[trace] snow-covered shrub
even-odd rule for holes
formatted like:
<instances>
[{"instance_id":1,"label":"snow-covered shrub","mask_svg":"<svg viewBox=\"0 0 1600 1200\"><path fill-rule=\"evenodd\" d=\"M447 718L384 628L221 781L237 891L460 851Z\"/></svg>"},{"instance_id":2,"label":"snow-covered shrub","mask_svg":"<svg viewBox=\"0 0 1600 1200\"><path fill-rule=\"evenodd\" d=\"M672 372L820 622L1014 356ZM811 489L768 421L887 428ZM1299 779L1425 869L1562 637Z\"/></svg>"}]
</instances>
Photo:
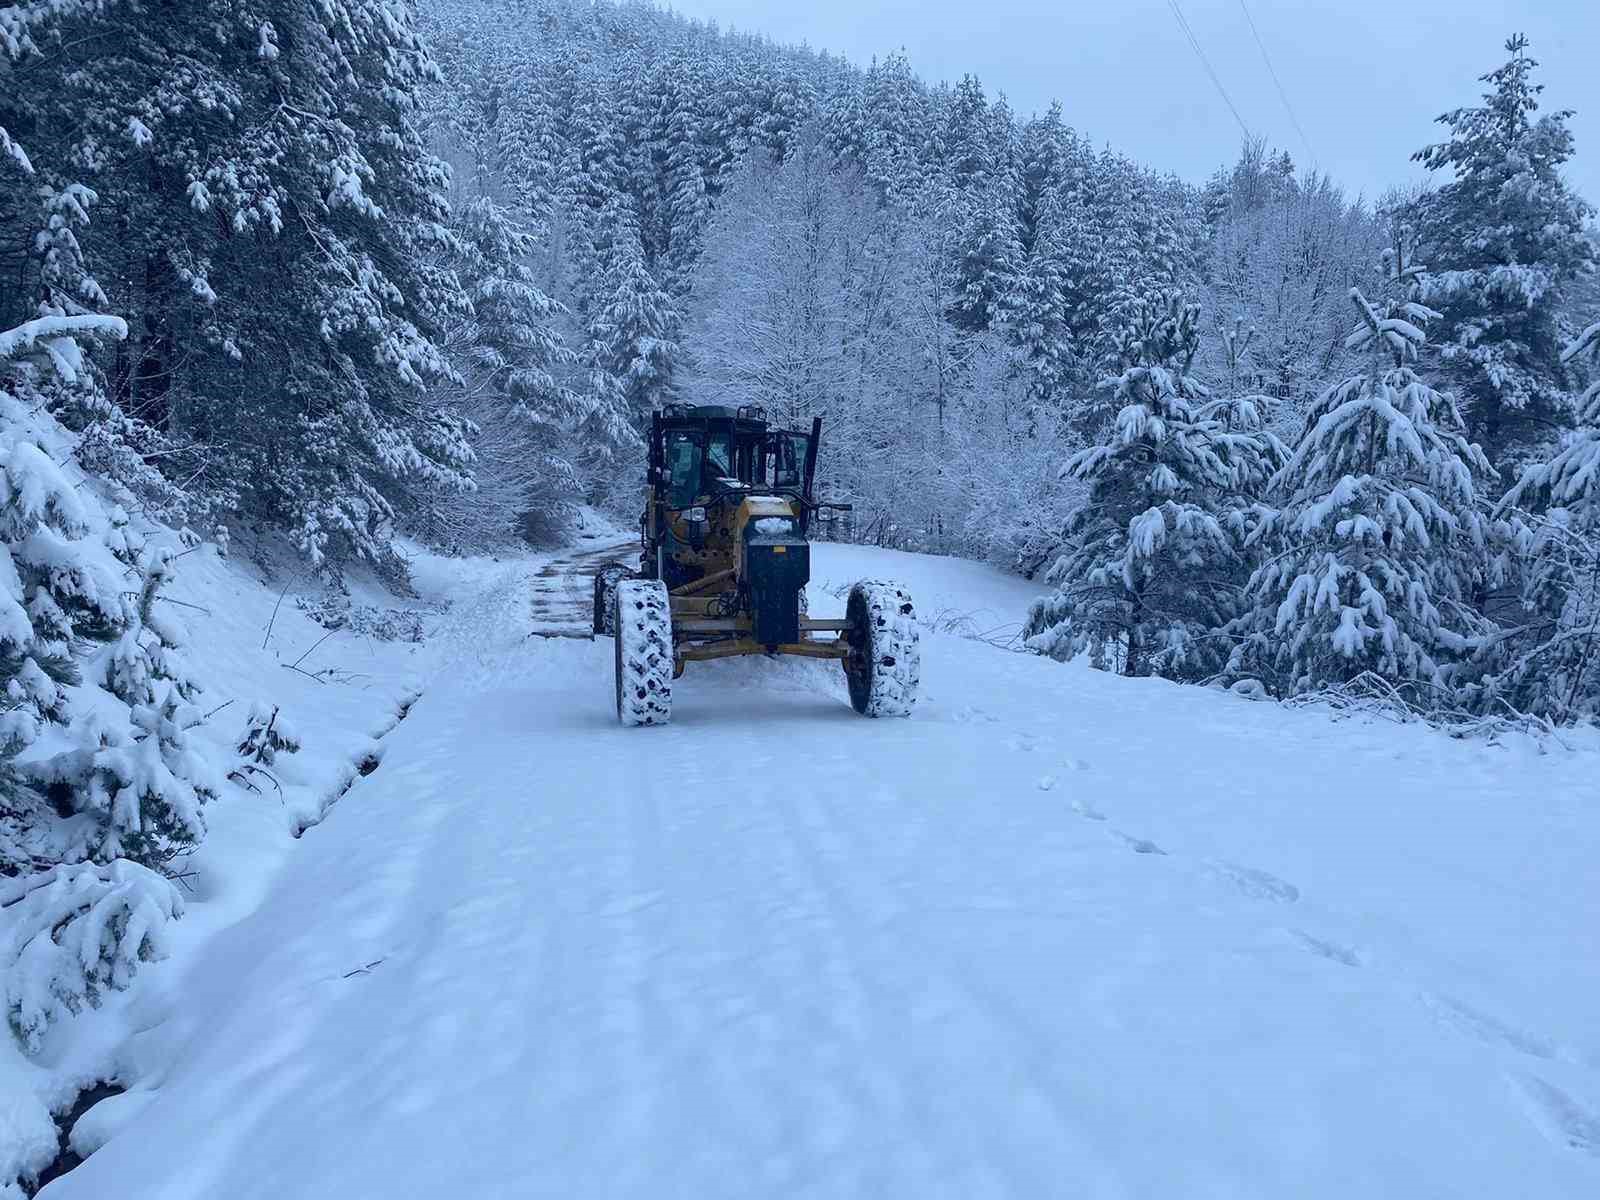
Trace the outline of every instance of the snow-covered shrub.
<instances>
[{"instance_id":1,"label":"snow-covered shrub","mask_svg":"<svg viewBox=\"0 0 1600 1200\"><path fill-rule=\"evenodd\" d=\"M229 774L229 778L252 790L259 791L251 779L258 774L264 776L276 785L277 781L268 769L276 763L278 755L299 753L302 741L282 717L279 708L257 702L251 705L244 730L236 747L239 762Z\"/></svg>"},{"instance_id":2,"label":"snow-covered shrub","mask_svg":"<svg viewBox=\"0 0 1600 1200\"><path fill-rule=\"evenodd\" d=\"M87 855L104 863L123 856L151 866L165 863L202 840L205 829L201 806L219 791L212 770L189 745L185 732L201 718L191 702L199 690L179 652L177 628L154 609L162 585L171 577L171 553L163 548L147 555L143 582L128 625L106 656L104 687L129 707L126 730L92 715L73 725L77 746L37 765L39 779L70 792L75 813L93 820Z\"/></svg>"},{"instance_id":3,"label":"snow-covered shrub","mask_svg":"<svg viewBox=\"0 0 1600 1200\"><path fill-rule=\"evenodd\" d=\"M1366 672L1412 689L1414 702L1426 707L1449 696L1455 672L1487 628L1469 604L1486 577L1489 533L1477 486L1494 475L1479 446L1468 441L1453 400L1429 386L1411 367L1426 339L1421 326L1437 315L1414 299L1419 269L1409 264L1404 229L1395 251L1386 255L1396 293L1379 311L1354 288L1351 295L1361 323L1348 340L1352 349L1369 349L1378 360L1373 369L1330 388L1312 405L1294 454L1270 481L1268 499L1280 506L1252 535L1264 558L1248 582L1246 611L1229 630L1238 640L1228 663L1228 675L1258 677L1277 695L1292 695L1346 682Z\"/></svg>"},{"instance_id":4,"label":"snow-covered shrub","mask_svg":"<svg viewBox=\"0 0 1600 1200\"><path fill-rule=\"evenodd\" d=\"M354 603L347 595L334 592L316 599L297 598L295 606L314 622L328 630L346 630L356 635L381 641L419 643L425 640L426 632L423 623L424 612L416 609L401 609Z\"/></svg>"},{"instance_id":5,"label":"snow-covered shrub","mask_svg":"<svg viewBox=\"0 0 1600 1200\"><path fill-rule=\"evenodd\" d=\"M122 860L104 864L63 865L15 878L0 878L0 977L4 977L6 1012L10 1027L28 1051L35 1053L50 1022L99 1004L105 992L127 988L140 963L165 957L165 925L184 911L181 897L172 881L137 863Z\"/></svg>"},{"instance_id":6,"label":"snow-covered shrub","mask_svg":"<svg viewBox=\"0 0 1600 1200\"><path fill-rule=\"evenodd\" d=\"M1129 675L1154 673L1174 678L1195 678L1216 672L1227 656L1215 632L1233 616L1230 574L1242 574L1241 546L1255 519L1248 497L1279 457L1276 441L1262 431L1254 407L1238 400L1212 400L1188 372L1198 348L1198 307L1168 293L1135 304L1118 340L1124 367L1114 386L1120 411L1104 442L1069 457L1062 473L1089 486L1088 499L1067 523L1067 548L1046 576L1058 590L1034 605L1024 632L1030 649L1064 660L1087 651L1097 666L1116 666Z\"/></svg>"}]
</instances>

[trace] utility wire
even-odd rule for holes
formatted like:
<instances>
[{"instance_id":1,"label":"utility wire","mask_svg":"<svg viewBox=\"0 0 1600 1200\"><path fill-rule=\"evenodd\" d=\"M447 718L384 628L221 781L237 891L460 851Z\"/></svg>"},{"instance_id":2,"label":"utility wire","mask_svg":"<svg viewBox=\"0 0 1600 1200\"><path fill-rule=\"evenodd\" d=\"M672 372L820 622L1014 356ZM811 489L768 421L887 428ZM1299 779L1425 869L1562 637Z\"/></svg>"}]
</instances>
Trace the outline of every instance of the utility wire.
<instances>
[{"instance_id":1,"label":"utility wire","mask_svg":"<svg viewBox=\"0 0 1600 1200\"><path fill-rule=\"evenodd\" d=\"M1210 78L1224 102L1238 123L1247 141L1252 137L1251 132L1233 103L1216 72L1211 66L1186 19L1177 0L1167 0L1168 5L1194 52Z\"/></svg>"},{"instance_id":2,"label":"utility wire","mask_svg":"<svg viewBox=\"0 0 1600 1200\"><path fill-rule=\"evenodd\" d=\"M1271 61L1269 54L1245 0L1238 0L1270 76L1286 112L1313 163L1316 157L1306 134L1297 118L1284 87Z\"/></svg>"}]
</instances>

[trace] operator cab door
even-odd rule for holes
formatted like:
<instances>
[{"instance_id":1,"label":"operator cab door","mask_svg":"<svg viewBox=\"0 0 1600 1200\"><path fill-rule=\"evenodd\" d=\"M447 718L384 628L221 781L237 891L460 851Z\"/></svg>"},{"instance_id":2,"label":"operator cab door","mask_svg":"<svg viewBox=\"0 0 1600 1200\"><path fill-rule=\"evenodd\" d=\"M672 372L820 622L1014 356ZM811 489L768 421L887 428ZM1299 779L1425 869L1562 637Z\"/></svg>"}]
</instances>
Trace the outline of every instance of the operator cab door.
<instances>
[{"instance_id":1,"label":"operator cab door","mask_svg":"<svg viewBox=\"0 0 1600 1200\"><path fill-rule=\"evenodd\" d=\"M801 529L803 534L809 522L810 509L806 506L814 501L813 488L817 453L820 435L821 419L815 418L810 433L791 430L777 431L768 438L765 457L768 476L772 489L797 493L805 503L801 505Z\"/></svg>"},{"instance_id":2,"label":"operator cab door","mask_svg":"<svg viewBox=\"0 0 1600 1200\"><path fill-rule=\"evenodd\" d=\"M810 438L808 434L792 431L780 431L770 436L767 442L766 451L767 474L771 486L777 489L790 489L804 494L806 490L805 468L809 455Z\"/></svg>"}]
</instances>

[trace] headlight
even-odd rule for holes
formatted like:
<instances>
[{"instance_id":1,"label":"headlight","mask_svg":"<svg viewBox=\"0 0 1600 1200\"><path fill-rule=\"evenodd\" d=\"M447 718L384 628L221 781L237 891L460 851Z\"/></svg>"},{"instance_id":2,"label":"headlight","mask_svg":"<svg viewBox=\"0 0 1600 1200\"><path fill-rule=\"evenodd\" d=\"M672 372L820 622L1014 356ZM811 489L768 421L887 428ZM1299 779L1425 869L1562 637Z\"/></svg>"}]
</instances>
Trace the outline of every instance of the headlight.
<instances>
[{"instance_id":1,"label":"headlight","mask_svg":"<svg viewBox=\"0 0 1600 1200\"><path fill-rule=\"evenodd\" d=\"M704 506L696 506L686 510L684 514L684 518L687 522L694 523L705 523L707 519L706 510Z\"/></svg>"}]
</instances>

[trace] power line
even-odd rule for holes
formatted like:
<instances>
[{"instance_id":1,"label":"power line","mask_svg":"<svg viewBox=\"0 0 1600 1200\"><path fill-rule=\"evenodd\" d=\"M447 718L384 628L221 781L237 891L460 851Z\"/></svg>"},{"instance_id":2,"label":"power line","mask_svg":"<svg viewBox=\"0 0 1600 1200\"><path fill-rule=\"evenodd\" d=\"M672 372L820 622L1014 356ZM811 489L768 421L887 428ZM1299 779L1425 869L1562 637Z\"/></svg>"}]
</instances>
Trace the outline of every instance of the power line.
<instances>
[{"instance_id":1,"label":"power line","mask_svg":"<svg viewBox=\"0 0 1600 1200\"><path fill-rule=\"evenodd\" d=\"M1186 19L1177 0L1167 0L1168 5L1188 41L1224 102L1237 121L1247 141L1252 136L1248 127L1226 91L1219 77L1207 58Z\"/></svg>"},{"instance_id":2,"label":"power line","mask_svg":"<svg viewBox=\"0 0 1600 1200\"><path fill-rule=\"evenodd\" d=\"M1314 163L1316 157L1308 138L1298 120L1282 83L1272 64L1268 51L1250 12L1245 0L1239 0L1240 5L1280 99L1289 118L1308 154Z\"/></svg>"}]
</instances>

